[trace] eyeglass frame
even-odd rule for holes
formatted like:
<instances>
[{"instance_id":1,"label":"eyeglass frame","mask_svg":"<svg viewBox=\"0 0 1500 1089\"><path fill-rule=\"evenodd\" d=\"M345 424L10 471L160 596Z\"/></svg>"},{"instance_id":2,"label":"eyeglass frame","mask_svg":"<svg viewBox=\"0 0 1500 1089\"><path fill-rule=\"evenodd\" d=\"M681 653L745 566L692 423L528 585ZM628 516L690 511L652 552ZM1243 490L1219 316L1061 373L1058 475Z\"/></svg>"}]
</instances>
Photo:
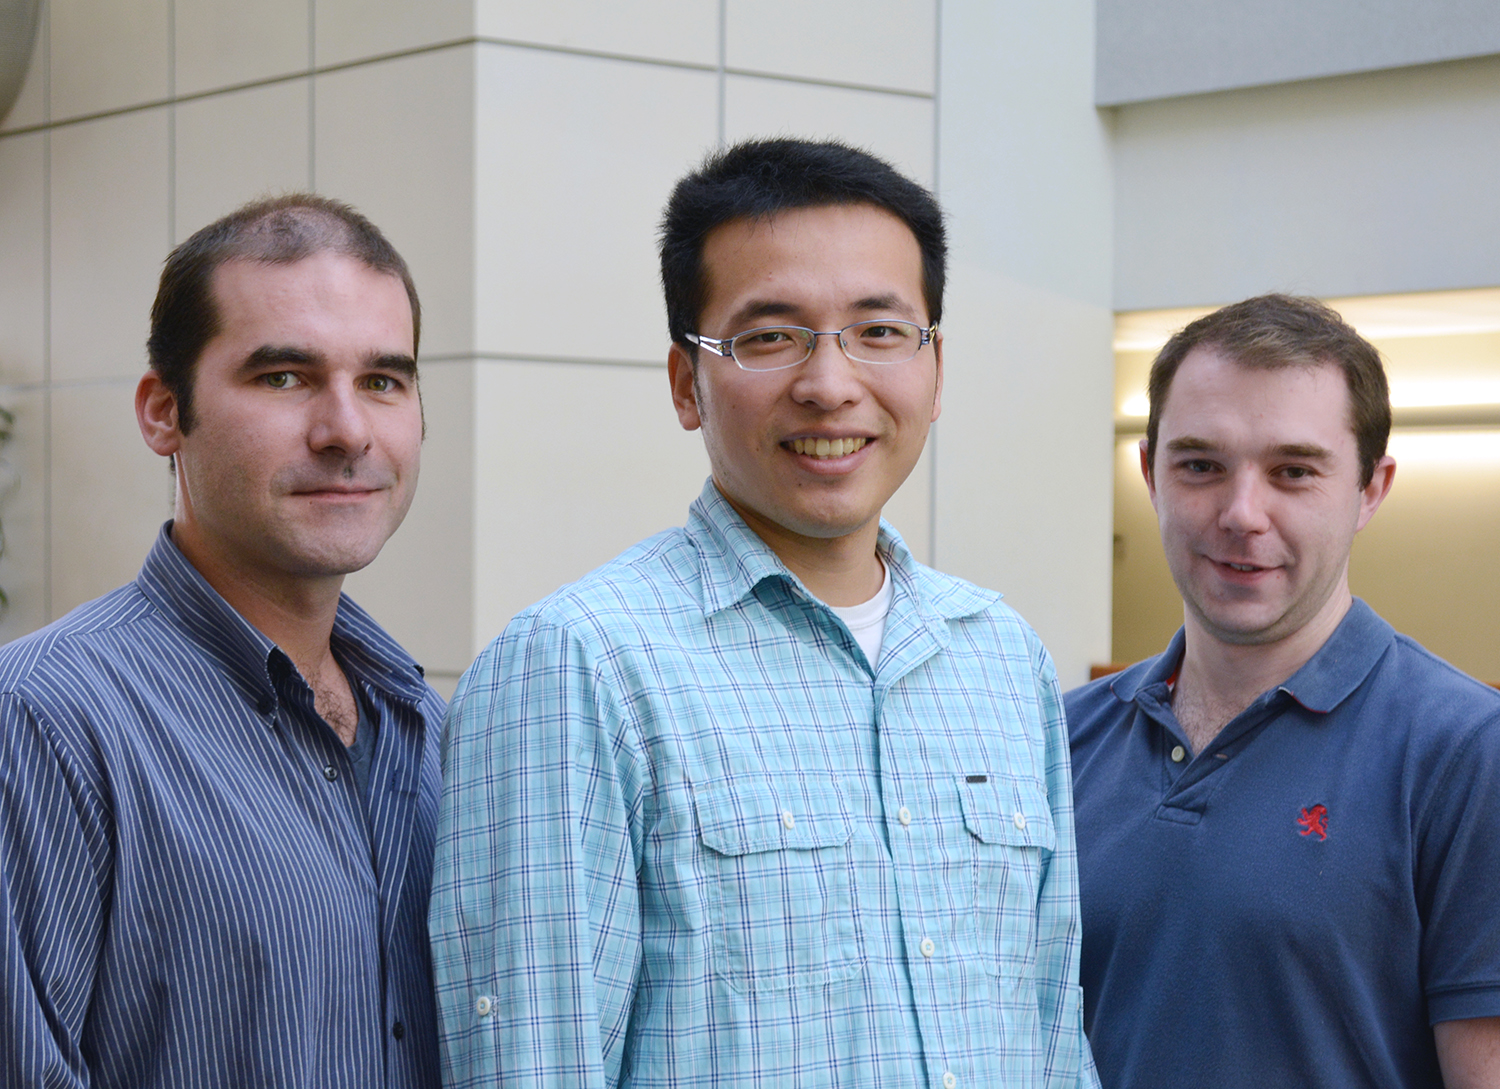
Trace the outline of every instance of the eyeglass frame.
<instances>
[{"instance_id":1,"label":"eyeglass frame","mask_svg":"<svg viewBox=\"0 0 1500 1089\"><path fill-rule=\"evenodd\" d=\"M769 373L798 366L809 360L816 350L818 336L834 336L841 351L849 361L874 366L890 366L909 362L918 356L922 348L933 342L939 328L935 321L925 329L906 319L892 318L888 319L874 318L854 322L836 331L819 331L806 327L791 325L775 325L752 328L725 338L714 338L691 332L684 332L684 336L694 345L703 347L723 358L729 358L742 370L752 373ZM905 360L874 361L857 359L849 354L842 335L850 329L864 325L883 323L909 325L919 329L920 339L912 355ZM750 368L733 355L733 343L740 338L771 330L797 330L811 334L812 340L806 355L795 362L767 368Z\"/></svg>"}]
</instances>

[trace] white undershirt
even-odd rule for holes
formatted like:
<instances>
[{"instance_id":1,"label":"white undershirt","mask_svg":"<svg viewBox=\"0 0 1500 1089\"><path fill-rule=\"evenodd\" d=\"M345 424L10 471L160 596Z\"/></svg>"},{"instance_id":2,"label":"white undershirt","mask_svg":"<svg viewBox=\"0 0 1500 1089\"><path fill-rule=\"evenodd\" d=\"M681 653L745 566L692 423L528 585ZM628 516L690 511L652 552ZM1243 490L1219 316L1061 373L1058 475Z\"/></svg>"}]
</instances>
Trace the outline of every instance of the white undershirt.
<instances>
[{"instance_id":1,"label":"white undershirt","mask_svg":"<svg viewBox=\"0 0 1500 1089\"><path fill-rule=\"evenodd\" d=\"M893 588L888 564L883 564L884 576L881 588L873 598L858 605L846 607L829 606L832 611L845 623L865 654L872 666L878 664L885 626L893 596Z\"/></svg>"}]
</instances>

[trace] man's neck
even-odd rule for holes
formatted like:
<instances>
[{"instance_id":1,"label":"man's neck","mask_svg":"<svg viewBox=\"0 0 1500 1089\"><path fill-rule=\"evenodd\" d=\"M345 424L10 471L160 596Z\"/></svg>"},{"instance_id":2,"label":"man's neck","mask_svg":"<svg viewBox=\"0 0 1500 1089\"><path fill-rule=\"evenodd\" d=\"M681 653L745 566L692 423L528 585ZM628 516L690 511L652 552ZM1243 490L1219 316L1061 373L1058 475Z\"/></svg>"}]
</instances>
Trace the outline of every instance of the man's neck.
<instances>
[{"instance_id":1,"label":"man's neck","mask_svg":"<svg viewBox=\"0 0 1500 1089\"><path fill-rule=\"evenodd\" d=\"M343 576L313 579L266 579L233 564L174 526L172 539L182 553L210 585L244 619L279 647L306 677L319 674L331 658L330 638L337 612Z\"/></svg>"},{"instance_id":2,"label":"man's neck","mask_svg":"<svg viewBox=\"0 0 1500 1089\"><path fill-rule=\"evenodd\" d=\"M1185 623L1185 648L1174 691L1173 710L1195 753L1203 750L1230 721L1266 692L1284 683L1314 656L1338 627L1353 600L1346 592L1331 599L1318 616L1287 637L1265 644L1234 644L1212 636L1189 614Z\"/></svg>"},{"instance_id":3,"label":"man's neck","mask_svg":"<svg viewBox=\"0 0 1500 1089\"><path fill-rule=\"evenodd\" d=\"M810 537L795 533L724 497L747 524L803 583L810 593L826 604L842 607L862 604L879 594L884 581L884 566L877 553L879 525L877 518L850 533L834 537Z\"/></svg>"}]
</instances>

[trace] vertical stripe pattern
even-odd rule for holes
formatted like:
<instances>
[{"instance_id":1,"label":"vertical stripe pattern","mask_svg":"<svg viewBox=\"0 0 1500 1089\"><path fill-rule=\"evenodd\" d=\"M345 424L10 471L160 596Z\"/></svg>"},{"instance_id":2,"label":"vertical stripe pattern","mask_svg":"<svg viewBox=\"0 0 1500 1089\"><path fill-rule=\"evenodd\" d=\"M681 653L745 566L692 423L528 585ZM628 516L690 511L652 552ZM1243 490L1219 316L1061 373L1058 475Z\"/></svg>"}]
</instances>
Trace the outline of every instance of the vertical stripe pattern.
<instances>
[{"instance_id":1,"label":"vertical stripe pattern","mask_svg":"<svg viewBox=\"0 0 1500 1089\"><path fill-rule=\"evenodd\" d=\"M167 524L136 580L0 652L0 1085L171 1088L437 1086L437 1047L425 923L438 795L438 729L443 707L409 657L358 606L343 598L333 634L334 653L380 720L366 823L347 750L314 711L312 694L287 657L224 602L171 543Z\"/></svg>"}]
</instances>

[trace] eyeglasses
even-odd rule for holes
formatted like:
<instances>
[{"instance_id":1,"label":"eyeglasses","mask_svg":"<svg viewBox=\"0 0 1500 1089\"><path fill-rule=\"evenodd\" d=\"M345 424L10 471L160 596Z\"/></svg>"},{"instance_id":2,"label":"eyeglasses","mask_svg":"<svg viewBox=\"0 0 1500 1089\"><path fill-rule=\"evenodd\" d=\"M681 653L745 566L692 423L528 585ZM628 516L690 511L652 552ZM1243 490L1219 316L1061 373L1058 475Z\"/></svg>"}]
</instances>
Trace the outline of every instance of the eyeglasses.
<instances>
[{"instance_id":1,"label":"eyeglasses","mask_svg":"<svg viewBox=\"0 0 1500 1089\"><path fill-rule=\"evenodd\" d=\"M842 350L851 361L877 365L903 363L915 358L922 348L931 342L937 331L936 323L924 329L912 321L877 319L852 324L840 330L823 332L796 326L757 327L722 340L693 333L684 334L689 341L735 362L740 368L750 371L774 371L799 365L813 354L818 336L835 336Z\"/></svg>"}]
</instances>

